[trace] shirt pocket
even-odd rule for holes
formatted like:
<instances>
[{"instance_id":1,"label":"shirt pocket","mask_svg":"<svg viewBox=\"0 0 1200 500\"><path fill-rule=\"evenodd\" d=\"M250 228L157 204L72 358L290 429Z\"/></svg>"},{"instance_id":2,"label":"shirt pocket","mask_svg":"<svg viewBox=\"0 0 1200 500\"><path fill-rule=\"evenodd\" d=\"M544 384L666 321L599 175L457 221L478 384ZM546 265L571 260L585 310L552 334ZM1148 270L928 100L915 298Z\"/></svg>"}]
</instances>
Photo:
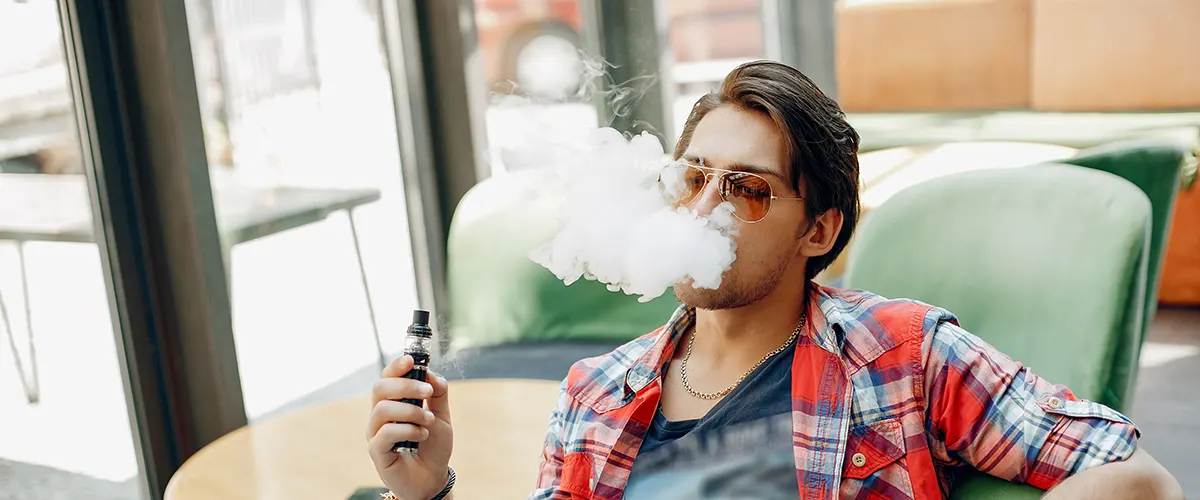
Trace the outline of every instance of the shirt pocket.
<instances>
[{"instance_id":1,"label":"shirt pocket","mask_svg":"<svg viewBox=\"0 0 1200 500\"><path fill-rule=\"evenodd\" d=\"M911 488L907 470L902 459L905 455L903 426L898 420L890 419L874 423L852 427L848 437L843 469L844 492L847 487L855 491L863 487L874 488L881 486L886 486L896 492L908 492L911 497Z\"/></svg>"}]
</instances>

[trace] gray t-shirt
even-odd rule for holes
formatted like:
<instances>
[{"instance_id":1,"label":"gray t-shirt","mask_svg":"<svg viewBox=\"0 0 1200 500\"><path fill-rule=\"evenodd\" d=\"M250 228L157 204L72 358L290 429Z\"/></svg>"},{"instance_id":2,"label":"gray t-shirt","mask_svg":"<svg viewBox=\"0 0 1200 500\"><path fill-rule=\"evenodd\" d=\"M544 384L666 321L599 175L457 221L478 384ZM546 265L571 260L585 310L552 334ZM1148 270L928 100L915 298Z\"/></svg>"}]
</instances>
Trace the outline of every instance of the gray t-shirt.
<instances>
[{"instance_id":1,"label":"gray t-shirt","mask_svg":"<svg viewBox=\"0 0 1200 500\"><path fill-rule=\"evenodd\" d=\"M794 459L791 408L791 368L795 345L765 361L738 387L716 405L701 420L669 421L660 412L656 413L633 465L624 497L629 500L714 499L796 499L799 491Z\"/></svg>"}]
</instances>

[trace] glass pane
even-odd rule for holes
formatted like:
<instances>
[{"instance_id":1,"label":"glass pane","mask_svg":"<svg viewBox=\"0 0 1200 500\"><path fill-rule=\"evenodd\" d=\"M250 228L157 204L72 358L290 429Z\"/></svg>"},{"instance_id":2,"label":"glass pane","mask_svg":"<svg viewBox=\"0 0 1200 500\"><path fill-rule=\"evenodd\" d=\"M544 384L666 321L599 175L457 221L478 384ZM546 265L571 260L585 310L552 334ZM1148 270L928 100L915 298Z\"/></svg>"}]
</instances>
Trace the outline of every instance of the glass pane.
<instances>
[{"instance_id":1,"label":"glass pane","mask_svg":"<svg viewBox=\"0 0 1200 500\"><path fill-rule=\"evenodd\" d=\"M666 0L668 42L676 64L669 70L676 87L676 98L673 109L673 120L676 137L681 132L692 106L701 96L717 87L726 74L739 64L765 57L761 0Z\"/></svg>"},{"instance_id":2,"label":"glass pane","mask_svg":"<svg viewBox=\"0 0 1200 500\"><path fill-rule=\"evenodd\" d=\"M100 256L93 239L89 197L81 157L56 2L44 1L21 2L0 1L0 90L0 423L0 498L71 498L137 499L139 487L137 465Z\"/></svg>"},{"instance_id":3,"label":"glass pane","mask_svg":"<svg viewBox=\"0 0 1200 500\"><path fill-rule=\"evenodd\" d=\"M547 134L567 134L596 127L598 122L597 111L588 94L588 68L595 64L585 50L583 15L580 0L475 0L475 17L479 46L491 99L486 113L489 153L494 174L505 171L504 151L523 145L532 138L542 138Z\"/></svg>"},{"instance_id":4,"label":"glass pane","mask_svg":"<svg viewBox=\"0 0 1200 500\"><path fill-rule=\"evenodd\" d=\"M235 340L247 414L251 419L345 395L360 393L379 374L377 332L385 352L399 351L416 296L389 75L381 42L376 1L242 0L188 0L187 10L216 208L229 268Z\"/></svg>"}]
</instances>

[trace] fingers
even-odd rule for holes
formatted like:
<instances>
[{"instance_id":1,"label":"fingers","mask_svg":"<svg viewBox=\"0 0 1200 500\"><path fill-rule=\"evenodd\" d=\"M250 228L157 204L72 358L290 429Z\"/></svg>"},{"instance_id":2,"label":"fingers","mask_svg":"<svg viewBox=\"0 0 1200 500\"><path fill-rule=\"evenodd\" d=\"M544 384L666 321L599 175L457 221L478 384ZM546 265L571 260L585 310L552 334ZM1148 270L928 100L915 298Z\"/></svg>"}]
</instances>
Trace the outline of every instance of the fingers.
<instances>
[{"instance_id":1,"label":"fingers","mask_svg":"<svg viewBox=\"0 0 1200 500\"><path fill-rule=\"evenodd\" d=\"M411 379L391 377L376 380L372 388L372 402L377 403L383 400L418 399L427 399L433 397L435 393L433 386L429 383Z\"/></svg>"},{"instance_id":2,"label":"fingers","mask_svg":"<svg viewBox=\"0 0 1200 500\"><path fill-rule=\"evenodd\" d=\"M406 354L392 360L384 369L381 374L381 378L404 378L412 369L414 365L413 359L410 355Z\"/></svg>"},{"instance_id":3,"label":"fingers","mask_svg":"<svg viewBox=\"0 0 1200 500\"><path fill-rule=\"evenodd\" d=\"M403 377L413 368L413 360L408 354L394 359L382 372L382 377L376 381L372 391L372 404L385 400L414 399L423 399L427 401L427 405L437 418L450 422L450 411L448 397L448 383L446 379L432 371L428 371L428 382L421 382Z\"/></svg>"},{"instance_id":4,"label":"fingers","mask_svg":"<svg viewBox=\"0 0 1200 500\"><path fill-rule=\"evenodd\" d=\"M421 442L428 438L429 430L407 423L387 423L369 440L368 445L369 452L375 457L384 457L391 453L396 442L405 441L412 441Z\"/></svg>"},{"instance_id":5,"label":"fingers","mask_svg":"<svg viewBox=\"0 0 1200 500\"><path fill-rule=\"evenodd\" d=\"M384 369L381 374L381 378L400 377L404 377L412 368L414 364L413 358L409 355L405 354L392 360Z\"/></svg>"},{"instance_id":6,"label":"fingers","mask_svg":"<svg viewBox=\"0 0 1200 500\"><path fill-rule=\"evenodd\" d=\"M384 400L377 402L369 415L366 437L369 441L390 423L410 424L414 426L425 427L435 423L436 418L432 412L412 404L403 402L388 400Z\"/></svg>"},{"instance_id":7,"label":"fingers","mask_svg":"<svg viewBox=\"0 0 1200 500\"><path fill-rule=\"evenodd\" d=\"M450 422L450 418L449 389L447 380L436 373L430 372L428 379L433 391L432 395L426 399L426 403L430 411L439 419Z\"/></svg>"}]
</instances>

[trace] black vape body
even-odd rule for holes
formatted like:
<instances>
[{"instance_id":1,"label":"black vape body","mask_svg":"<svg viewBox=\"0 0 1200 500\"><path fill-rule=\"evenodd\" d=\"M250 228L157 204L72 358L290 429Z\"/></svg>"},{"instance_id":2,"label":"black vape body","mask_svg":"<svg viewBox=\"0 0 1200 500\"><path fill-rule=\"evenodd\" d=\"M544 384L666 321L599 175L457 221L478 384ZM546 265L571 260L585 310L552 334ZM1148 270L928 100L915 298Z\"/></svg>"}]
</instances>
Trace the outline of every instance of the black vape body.
<instances>
[{"instance_id":1,"label":"black vape body","mask_svg":"<svg viewBox=\"0 0 1200 500\"><path fill-rule=\"evenodd\" d=\"M429 312L424 310L414 310L412 323L408 329L404 354L410 355L414 360L414 366L404 377L421 381L427 381L428 366L430 361L432 349L432 331L429 325ZM413 441L401 441L394 444L393 451L405 454L416 454L418 450L418 443ZM401 402L423 407L424 401L420 399L402 399Z\"/></svg>"}]
</instances>

